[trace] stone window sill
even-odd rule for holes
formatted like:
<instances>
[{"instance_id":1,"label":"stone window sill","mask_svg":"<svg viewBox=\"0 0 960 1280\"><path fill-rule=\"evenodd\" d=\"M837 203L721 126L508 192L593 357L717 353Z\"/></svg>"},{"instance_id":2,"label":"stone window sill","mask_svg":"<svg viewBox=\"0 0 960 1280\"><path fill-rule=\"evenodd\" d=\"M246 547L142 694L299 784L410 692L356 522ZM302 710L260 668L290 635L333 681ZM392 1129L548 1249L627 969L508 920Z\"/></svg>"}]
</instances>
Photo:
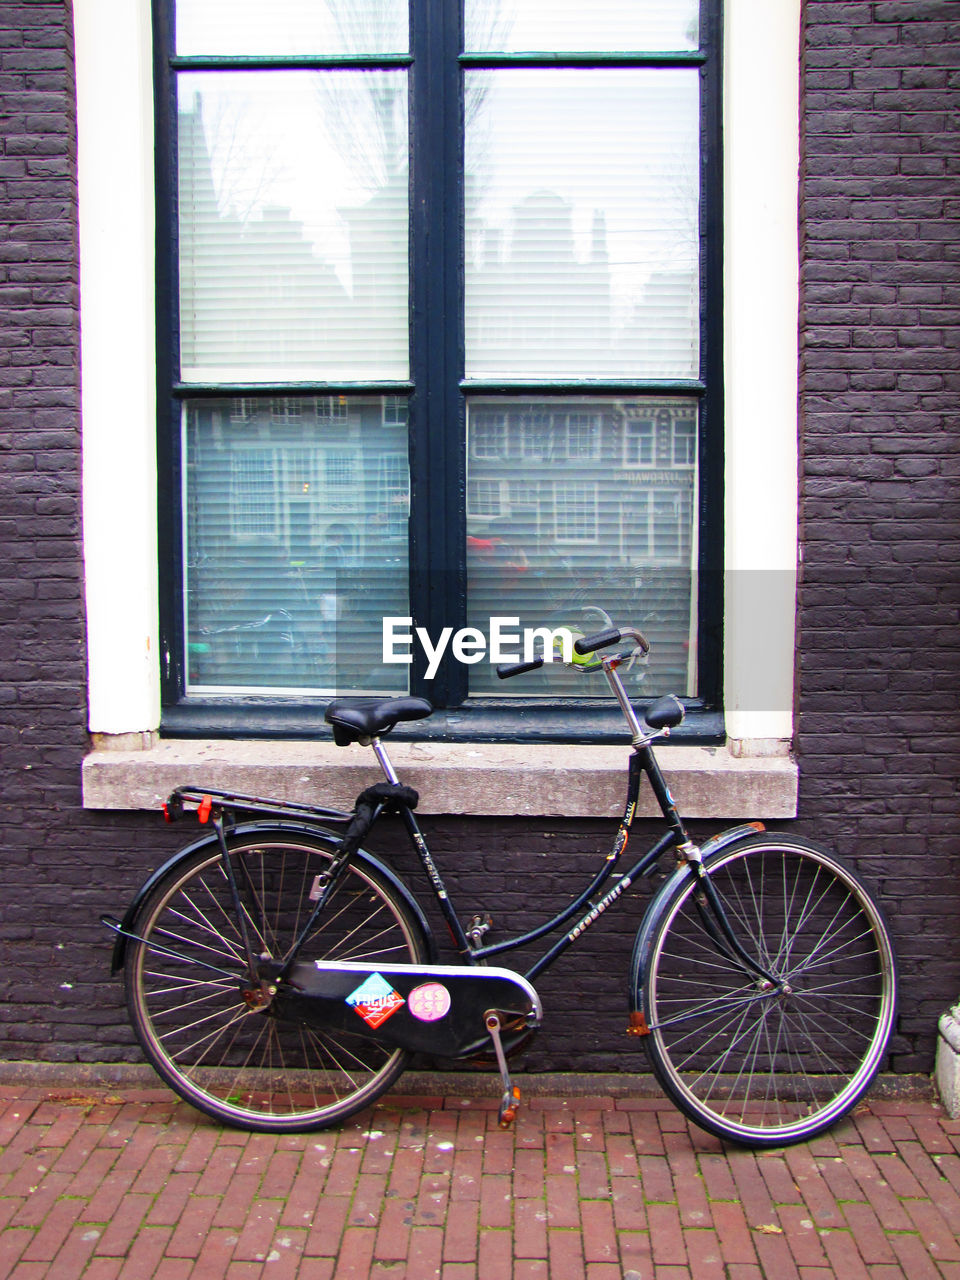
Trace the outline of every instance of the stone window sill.
<instances>
[{"instance_id":1,"label":"stone window sill","mask_svg":"<svg viewBox=\"0 0 960 1280\"><path fill-rule=\"evenodd\" d=\"M369 749L303 741L157 740L150 735L126 735L118 742L100 739L83 763L83 805L88 809L155 810L178 784L348 809L362 789L382 777ZM387 746L401 780L420 791L419 813L477 816L586 817L618 816L623 810L628 747L610 746L442 744L398 742ZM657 757L682 813L688 818L769 819L796 817L798 767L780 744L756 744L749 755L734 746L664 746ZM648 786L641 788L640 816L658 813Z\"/></svg>"}]
</instances>

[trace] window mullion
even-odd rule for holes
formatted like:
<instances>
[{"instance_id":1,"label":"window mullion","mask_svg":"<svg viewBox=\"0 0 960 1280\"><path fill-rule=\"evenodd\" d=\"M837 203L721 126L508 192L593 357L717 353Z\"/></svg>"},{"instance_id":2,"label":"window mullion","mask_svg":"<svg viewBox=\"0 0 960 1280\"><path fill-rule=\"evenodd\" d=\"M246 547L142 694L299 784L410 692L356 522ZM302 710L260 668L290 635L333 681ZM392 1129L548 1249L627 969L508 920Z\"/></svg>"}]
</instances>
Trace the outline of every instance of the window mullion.
<instances>
[{"instance_id":1,"label":"window mullion","mask_svg":"<svg viewBox=\"0 0 960 1280\"><path fill-rule=\"evenodd\" d=\"M459 385L462 369L460 176L462 165L462 104L457 56L461 47L460 5L411 5L411 47L414 55L411 76L411 360L415 388L411 403L411 480L410 573L411 605L415 626L424 626L435 640L444 626L462 626L466 616L464 410ZM466 670L460 663L446 662L434 680L426 681L422 646L415 645L410 687L440 706L457 706L466 696Z\"/></svg>"},{"instance_id":2,"label":"window mullion","mask_svg":"<svg viewBox=\"0 0 960 1280\"><path fill-rule=\"evenodd\" d=\"M698 637L699 692L708 707L722 705L724 563L723 540L724 481L723 448L724 398L722 294L723 280L723 246L722 223L723 197L721 97L721 24L717 5L707 0L700 0L701 46L707 56L700 71L701 97L701 283L701 375L707 390L701 405L698 478L699 526L698 586Z\"/></svg>"}]
</instances>

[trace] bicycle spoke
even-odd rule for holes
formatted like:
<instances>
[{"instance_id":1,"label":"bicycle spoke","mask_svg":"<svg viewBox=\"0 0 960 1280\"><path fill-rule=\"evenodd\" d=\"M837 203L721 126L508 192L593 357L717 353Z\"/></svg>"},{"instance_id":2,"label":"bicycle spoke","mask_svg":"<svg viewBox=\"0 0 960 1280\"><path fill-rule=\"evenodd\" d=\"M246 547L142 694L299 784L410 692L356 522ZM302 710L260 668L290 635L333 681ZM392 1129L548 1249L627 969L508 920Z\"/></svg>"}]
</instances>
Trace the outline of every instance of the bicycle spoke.
<instances>
[{"instance_id":1,"label":"bicycle spoke","mask_svg":"<svg viewBox=\"0 0 960 1280\"><path fill-rule=\"evenodd\" d=\"M267 967L264 978L252 984L251 1007L242 1001L240 990L251 983L233 900L219 854L204 852L158 887L137 921L137 932L147 943L131 942L126 967L131 1010L141 1043L164 1078L186 1098L220 1120L277 1131L319 1127L350 1114L383 1091L402 1070L405 1054L357 1034L308 1025L303 1016L293 1016L282 992L274 999L270 986L277 968ZM279 833L231 850L244 921L254 949L262 948L262 960L278 960L289 954L314 908L309 896L311 886L330 866L330 853L306 839ZM427 956L419 927L395 891L373 873L351 865L300 948L303 961L336 959L382 963L422 963ZM236 978L207 979L201 969L209 955L236 972Z\"/></svg>"},{"instance_id":2,"label":"bicycle spoke","mask_svg":"<svg viewBox=\"0 0 960 1280\"><path fill-rule=\"evenodd\" d=\"M690 1117L718 1134L759 1145L798 1140L819 1131L855 1102L871 1080L892 1027L894 980L892 956L879 913L861 885L832 858L797 840L757 836L743 842L744 849L719 854L704 863L734 935L772 978L765 983L733 964L721 944L706 930L692 885L679 883L655 937L645 971L645 1009L652 1032L647 1043L658 1075L672 1097Z\"/></svg>"}]
</instances>

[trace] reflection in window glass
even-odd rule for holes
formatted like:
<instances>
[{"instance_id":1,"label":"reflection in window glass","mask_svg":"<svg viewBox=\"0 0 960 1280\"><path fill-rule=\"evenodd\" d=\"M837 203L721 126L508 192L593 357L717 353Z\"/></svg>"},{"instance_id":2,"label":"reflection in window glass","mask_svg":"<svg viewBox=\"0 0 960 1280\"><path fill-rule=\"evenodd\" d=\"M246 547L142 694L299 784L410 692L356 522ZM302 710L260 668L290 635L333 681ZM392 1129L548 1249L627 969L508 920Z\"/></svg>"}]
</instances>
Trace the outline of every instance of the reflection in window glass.
<instances>
[{"instance_id":1,"label":"reflection in window glass","mask_svg":"<svg viewBox=\"0 0 960 1280\"><path fill-rule=\"evenodd\" d=\"M588 5L581 0L465 0L466 49L473 52L585 51L684 51L698 46L699 0L592 0Z\"/></svg>"},{"instance_id":2,"label":"reflection in window glass","mask_svg":"<svg viewBox=\"0 0 960 1280\"><path fill-rule=\"evenodd\" d=\"M695 461L697 409L694 401L678 398L555 397L545 398L472 398L468 406L468 485L467 544L469 624L487 633L490 617L517 617L520 627L568 626L585 633L612 624L639 626L654 642L649 665L635 665L626 676L635 695L693 694L696 678L694 574L696 501ZM578 672L558 669L545 681L542 673L499 683L486 663L470 667L471 692L477 695L558 697L600 693Z\"/></svg>"},{"instance_id":3,"label":"reflection in window glass","mask_svg":"<svg viewBox=\"0 0 960 1280\"><path fill-rule=\"evenodd\" d=\"M286 400L251 397L187 403L184 411L183 438L185 464L184 577L188 692L209 693L251 692L329 694L339 691L405 692L407 667L382 663L381 617L409 613L407 582L407 527L409 492L406 418L394 404L395 425L385 422L383 397L319 397Z\"/></svg>"},{"instance_id":4,"label":"reflection in window glass","mask_svg":"<svg viewBox=\"0 0 960 1280\"><path fill-rule=\"evenodd\" d=\"M697 378L699 371L699 171L698 72L694 69L615 69L567 70L510 68L467 72L466 177L466 374L475 378Z\"/></svg>"},{"instance_id":5,"label":"reflection in window glass","mask_svg":"<svg viewBox=\"0 0 960 1280\"><path fill-rule=\"evenodd\" d=\"M403 0L278 0L263 4L263 0L176 0L176 51L182 55L281 55L286 54L369 55L407 52L408 46L407 3Z\"/></svg>"},{"instance_id":6,"label":"reflection in window glass","mask_svg":"<svg viewBox=\"0 0 960 1280\"><path fill-rule=\"evenodd\" d=\"M407 155L406 84L404 72L337 71L311 73L245 72L181 74L179 96L179 237L181 376L184 381L357 381L408 377Z\"/></svg>"}]
</instances>

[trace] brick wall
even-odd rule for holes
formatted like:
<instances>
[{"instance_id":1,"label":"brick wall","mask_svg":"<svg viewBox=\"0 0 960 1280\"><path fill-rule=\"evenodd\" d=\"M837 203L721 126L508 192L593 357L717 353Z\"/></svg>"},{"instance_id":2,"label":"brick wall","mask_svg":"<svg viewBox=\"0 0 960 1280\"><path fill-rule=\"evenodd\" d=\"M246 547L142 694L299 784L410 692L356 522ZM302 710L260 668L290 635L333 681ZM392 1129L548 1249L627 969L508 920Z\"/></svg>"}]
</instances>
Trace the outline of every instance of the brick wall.
<instances>
[{"instance_id":1,"label":"brick wall","mask_svg":"<svg viewBox=\"0 0 960 1280\"><path fill-rule=\"evenodd\" d=\"M921 0L856 3L810 0L804 5L801 229L802 233L802 534L804 561L799 625L801 810L804 830L855 856L882 890L900 948L903 986L900 1038L894 1066L928 1069L937 1013L960 992L960 807L957 800L960 566L960 426L956 409L960 382L960 183L956 133L960 112L960 4Z\"/></svg>"},{"instance_id":2,"label":"brick wall","mask_svg":"<svg viewBox=\"0 0 960 1280\"><path fill-rule=\"evenodd\" d=\"M14 1045L3 1056L26 1056L45 1039L46 968L61 938L50 927L67 916L59 872L47 879L45 871L69 834L79 800L77 761L84 748L82 584L79 495L79 354L74 121L69 7L61 3L9 3L0 4L0 307L3 313L0 331L0 710L2 882L0 913L4 962L0 988L1 1033Z\"/></svg>"},{"instance_id":3,"label":"brick wall","mask_svg":"<svg viewBox=\"0 0 960 1280\"><path fill-rule=\"evenodd\" d=\"M937 1013L960 992L957 868L957 430L951 410L958 387L957 161L950 131L957 121L957 5L911 0L864 4L809 0L804 19L802 464L804 565L800 620L799 752L802 770L800 829L849 853L882 888L901 951L906 990L893 1067L930 1069ZM75 158L69 5L0 0L0 308L0 816L3 846L0 894L0 1057L71 1061L136 1059L98 915L118 910L153 865L186 836L147 815L84 813L79 806L79 765L86 748L80 520ZM541 983L549 1025L528 1059L533 1068L629 1069L644 1058L622 1034L626 997L623 975L637 916L624 911L592 930L580 951ZM449 819L426 823L441 863L454 869L462 907L493 910L507 927L522 901L522 885L506 870L512 850L528 847L527 869L558 894L592 864L609 828L596 823L467 822Z\"/></svg>"}]
</instances>

